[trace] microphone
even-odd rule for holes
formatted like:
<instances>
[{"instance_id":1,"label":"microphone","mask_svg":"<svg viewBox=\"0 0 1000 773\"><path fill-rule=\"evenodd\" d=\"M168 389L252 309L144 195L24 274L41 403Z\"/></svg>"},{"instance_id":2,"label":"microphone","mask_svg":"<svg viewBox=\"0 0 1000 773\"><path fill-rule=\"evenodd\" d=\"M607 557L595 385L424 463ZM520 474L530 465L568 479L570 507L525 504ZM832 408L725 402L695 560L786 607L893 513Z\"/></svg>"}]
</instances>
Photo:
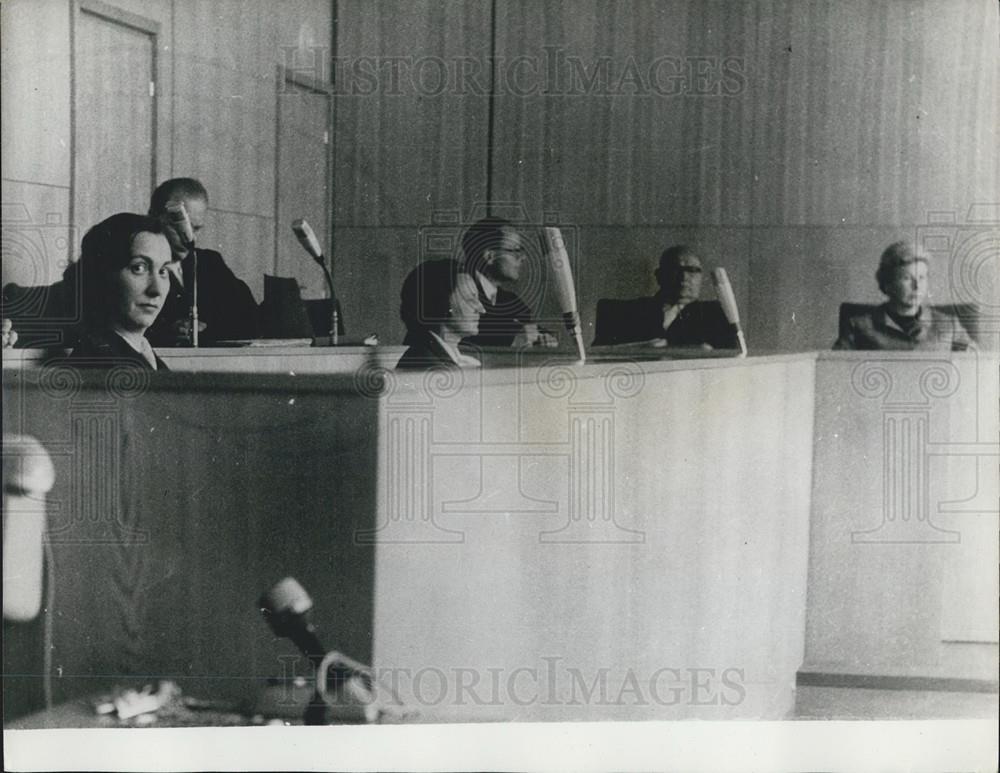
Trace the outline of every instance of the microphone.
<instances>
[{"instance_id":1,"label":"microphone","mask_svg":"<svg viewBox=\"0 0 1000 773\"><path fill-rule=\"evenodd\" d=\"M194 231L184 203L179 201L170 201L164 207L171 225L180 236L185 247L189 250L194 247L195 241Z\"/></svg>"},{"instance_id":2,"label":"microphone","mask_svg":"<svg viewBox=\"0 0 1000 773\"><path fill-rule=\"evenodd\" d=\"M572 335L576 345L578 356L578 364L582 365L586 359L582 335L581 322L578 312L575 288L570 262L560 230L556 227L544 227L541 232L542 249L547 254L554 282L556 296L567 331Z\"/></svg>"},{"instance_id":3,"label":"microphone","mask_svg":"<svg viewBox=\"0 0 1000 773\"><path fill-rule=\"evenodd\" d=\"M325 258L323 254L321 246L311 227L305 219L300 218L292 222L292 230L299 242L306 251L314 260L322 266L325 266Z\"/></svg>"},{"instance_id":4,"label":"microphone","mask_svg":"<svg viewBox=\"0 0 1000 773\"><path fill-rule=\"evenodd\" d=\"M328 659L328 651L319 640L315 627L308 616L313 606L312 599L298 581L291 577L285 577L259 598L260 610L272 631L279 637L290 639L307 659L318 669ZM327 669L328 679L332 675L332 682L336 688L352 676L360 676L370 690L371 684L370 676L362 670L362 666L336 652L336 662L330 663Z\"/></svg>"},{"instance_id":5,"label":"microphone","mask_svg":"<svg viewBox=\"0 0 1000 773\"><path fill-rule=\"evenodd\" d=\"M40 443L32 437L14 435L3 437L3 467L4 489L3 526L3 619L19 622L29 621L37 616L41 608L43 563L43 535L46 527L45 496L51 489L55 480L54 468L49 456Z\"/></svg>"},{"instance_id":6,"label":"microphone","mask_svg":"<svg viewBox=\"0 0 1000 773\"><path fill-rule=\"evenodd\" d=\"M191 315L192 343L193 347L198 347L199 343L198 287L198 265L197 252L195 248L195 236L186 207L182 201L173 200L164 205L170 225L181 238L183 244L192 256L193 264L192 298Z\"/></svg>"},{"instance_id":7,"label":"microphone","mask_svg":"<svg viewBox=\"0 0 1000 773\"><path fill-rule=\"evenodd\" d=\"M727 271L720 267L713 270L712 279L721 306L728 322L735 327L741 357L745 357L748 353L744 335L740 323L738 310L734 293L728 278Z\"/></svg>"},{"instance_id":8,"label":"microphone","mask_svg":"<svg viewBox=\"0 0 1000 773\"><path fill-rule=\"evenodd\" d=\"M301 245L305 250L322 268L327 285L331 308L330 344L338 343L339 327L339 322L335 295L331 270L327 266L326 259L323 253L320 243L312 229L305 219L299 218L292 222L292 230Z\"/></svg>"}]
</instances>

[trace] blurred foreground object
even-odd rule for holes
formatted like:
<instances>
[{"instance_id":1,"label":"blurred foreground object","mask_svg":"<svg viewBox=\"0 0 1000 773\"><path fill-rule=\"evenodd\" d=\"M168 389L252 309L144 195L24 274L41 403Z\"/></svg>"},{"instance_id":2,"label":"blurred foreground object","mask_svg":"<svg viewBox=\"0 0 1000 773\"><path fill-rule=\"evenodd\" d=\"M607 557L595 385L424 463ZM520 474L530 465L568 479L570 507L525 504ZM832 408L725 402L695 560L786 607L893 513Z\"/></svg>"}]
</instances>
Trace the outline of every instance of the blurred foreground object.
<instances>
[{"instance_id":1,"label":"blurred foreground object","mask_svg":"<svg viewBox=\"0 0 1000 773\"><path fill-rule=\"evenodd\" d=\"M3 440L3 468L4 490L3 523L3 612L5 620L24 622L35 618L41 608L43 556L43 537L46 525L45 508L45 497L55 482L55 473L49 455L38 441L28 436L4 435Z\"/></svg>"},{"instance_id":2,"label":"blurred foreground object","mask_svg":"<svg viewBox=\"0 0 1000 773\"><path fill-rule=\"evenodd\" d=\"M314 666L316 673L316 685L314 698L305 710L304 720L307 725L339 723L372 723L401 721L408 716L397 697L391 694L388 700L381 700L381 691L370 668L338 652L326 649L318 638L315 627L308 617L314 602L299 582L290 576L282 579L259 598L260 610L272 631L279 637L290 639Z\"/></svg>"}]
</instances>

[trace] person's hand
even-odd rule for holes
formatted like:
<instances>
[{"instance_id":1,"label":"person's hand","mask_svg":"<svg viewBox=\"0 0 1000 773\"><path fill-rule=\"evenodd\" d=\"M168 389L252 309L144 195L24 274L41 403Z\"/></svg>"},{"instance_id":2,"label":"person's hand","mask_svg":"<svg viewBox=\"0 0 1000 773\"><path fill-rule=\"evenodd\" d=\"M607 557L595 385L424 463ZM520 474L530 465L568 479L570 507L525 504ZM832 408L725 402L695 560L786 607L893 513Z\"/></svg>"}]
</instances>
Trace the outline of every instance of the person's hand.
<instances>
[{"instance_id":1,"label":"person's hand","mask_svg":"<svg viewBox=\"0 0 1000 773\"><path fill-rule=\"evenodd\" d=\"M556 335L543 329L539 328L537 324L531 323L524 325L523 332L516 337L514 343L515 346L528 346L550 348L554 348L558 346L558 339Z\"/></svg>"},{"instance_id":2,"label":"person's hand","mask_svg":"<svg viewBox=\"0 0 1000 773\"><path fill-rule=\"evenodd\" d=\"M175 321L172 328L178 342L189 342L193 339L191 335L192 329L190 317ZM206 323L199 321L199 325L198 329L201 334L207 327Z\"/></svg>"},{"instance_id":3,"label":"person's hand","mask_svg":"<svg viewBox=\"0 0 1000 773\"><path fill-rule=\"evenodd\" d=\"M2 348L5 349L12 348L18 340L18 336L17 332L13 330L12 321L7 318L2 318Z\"/></svg>"}]
</instances>

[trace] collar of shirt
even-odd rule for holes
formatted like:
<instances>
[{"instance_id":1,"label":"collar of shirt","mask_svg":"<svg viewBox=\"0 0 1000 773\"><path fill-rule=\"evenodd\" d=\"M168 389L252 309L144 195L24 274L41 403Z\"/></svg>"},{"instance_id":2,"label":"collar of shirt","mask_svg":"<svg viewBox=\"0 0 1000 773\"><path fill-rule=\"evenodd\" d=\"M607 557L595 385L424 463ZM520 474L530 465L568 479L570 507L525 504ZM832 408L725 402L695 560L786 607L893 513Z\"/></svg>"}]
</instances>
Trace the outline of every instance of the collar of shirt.
<instances>
[{"instance_id":1,"label":"collar of shirt","mask_svg":"<svg viewBox=\"0 0 1000 773\"><path fill-rule=\"evenodd\" d=\"M113 325L112 330L120 337L134 350L141 355L151 366L154 370L157 369L155 354L148 340L144 335L132 331L128 331L117 325Z\"/></svg>"},{"instance_id":2,"label":"collar of shirt","mask_svg":"<svg viewBox=\"0 0 1000 773\"><path fill-rule=\"evenodd\" d=\"M476 281L483 295L486 297L490 304L495 304L498 291L498 287L495 283L480 272L476 270Z\"/></svg>"},{"instance_id":3,"label":"collar of shirt","mask_svg":"<svg viewBox=\"0 0 1000 773\"><path fill-rule=\"evenodd\" d=\"M431 338L441 346L445 353L454 364L461 368L470 368L481 367L481 362L475 358L461 353L458 349L447 342L437 334L431 331L430 334Z\"/></svg>"},{"instance_id":4,"label":"collar of shirt","mask_svg":"<svg viewBox=\"0 0 1000 773\"><path fill-rule=\"evenodd\" d=\"M906 337L916 338L924 334L931 324L932 320L931 312L929 307L922 304L915 316L915 323L912 329L908 331L904 330L893 318L888 310L888 306L882 306L884 326Z\"/></svg>"}]
</instances>

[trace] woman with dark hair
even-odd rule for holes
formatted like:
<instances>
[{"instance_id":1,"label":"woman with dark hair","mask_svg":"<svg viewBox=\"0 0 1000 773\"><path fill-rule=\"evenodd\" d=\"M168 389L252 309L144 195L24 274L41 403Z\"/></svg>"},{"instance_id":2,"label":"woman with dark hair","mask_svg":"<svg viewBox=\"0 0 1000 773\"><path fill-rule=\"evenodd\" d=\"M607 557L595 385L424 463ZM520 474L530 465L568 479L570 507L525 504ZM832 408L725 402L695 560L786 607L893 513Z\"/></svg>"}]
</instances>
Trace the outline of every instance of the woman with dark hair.
<instances>
[{"instance_id":1,"label":"woman with dark hair","mask_svg":"<svg viewBox=\"0 0 1000 773\"><path fill-rule=\"evenodd\" d=\"M435 260L419 264L405 279L401 292L400 316L407 328L407 341L410 346L397 364L397 369L415 369L479 367L481 363L476 359L460 352L458 346L461 339L478 334L480 316L484 311L474 279L454 260Z\"/></svg>"},{"instance_id":2,"label":"woman with dark hair","mask_svg":"<svg viewBox=\"0 0 1000 773\"><path fill-rule=\"evenodd\" d=\"M163 362L155 355L145 335L161 310L169 285L167 266L172 258L170 246L161 223L156 218L130 213L119 213L108 218L90 229L82 240L80 259L65 270L64 279L71 286L80 287L82 323L79 342L69 357L77 367L107 367L124 364L150 369L165 369Z\"/></svg>"}]
</instances>

